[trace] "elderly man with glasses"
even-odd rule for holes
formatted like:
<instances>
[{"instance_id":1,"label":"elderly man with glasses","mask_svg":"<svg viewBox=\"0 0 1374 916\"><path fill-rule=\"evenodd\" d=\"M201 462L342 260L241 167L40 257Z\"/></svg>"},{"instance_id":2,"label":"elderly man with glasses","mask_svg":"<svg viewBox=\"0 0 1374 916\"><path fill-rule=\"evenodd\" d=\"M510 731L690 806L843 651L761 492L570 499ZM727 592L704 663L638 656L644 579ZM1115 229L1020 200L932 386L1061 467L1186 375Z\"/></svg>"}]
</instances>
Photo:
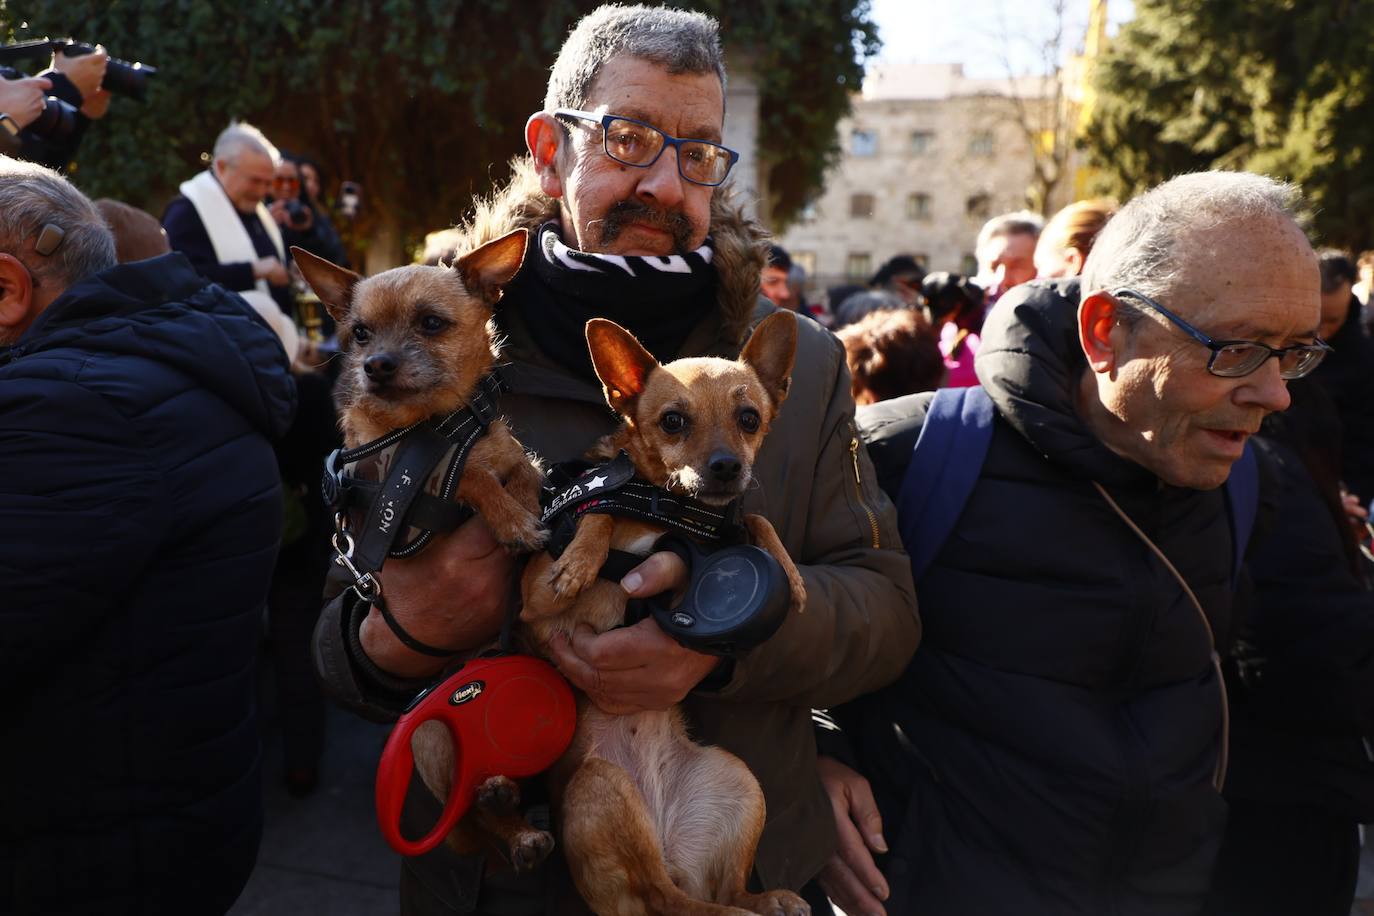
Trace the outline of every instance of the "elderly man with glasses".
<instances>
[{"instance_id":1,"label":"elderly man with glasses","mask_svg":"<svg viewBox=\"0 0 1374 916\"><path fill-rule=\"evenodd\" d=\"M827 734L823 773L837 810L842 846L821 881L848 912L888 912L1041 916L1198 913L1204 904L1226 817L1227 700L1220 662L1233 631L1235 582L1268 465L1246 461L1249 486L1223 486L1266 416L1289 407L1288 381L1310 373L1330 349L1317 337L1320 315L1317 259L1294 218L1294 189L1252 174L1206 173L1179 177L1129 203L1106 225L1078 281L1035 282L1010 292L988 316L975 368L981 384L963 402L985 404L990 420L931 408L930 394L893 400L859 412L881 482L897 501L901 528L914 556L931 557L915 571L925 641L900 680L884 691L833 711L843 732ZM917 510L925 431L950 430L966 442L976 427L986 432L986 453L942 541L918 551L923 526L938 510L934 496Z\"/></svg>"},{"instance_id":2,"label":"elderly man with glasses","mask_svg":"<svg viewBox=\"0 0 1374 916\"><path fill-rule=\"evenodd\" d=\"M496 320L506 342L504 412L522 443L549 462L577 458L615 424L589 360L584 329L589 318L607 316L630 330L662 361L687 356L736 357L749 330L776 308L758 293L767 246L760 228L742 216L722 186L738 156L723 145L725 73L714 20L676 9L608 5L589 14L572 30L551 71L545 104L524 126L529 155L516 163L513 179L462 228L459 252L521 227L531 230L525 263L497 306ZM835 847L834 820L817 772L809 709L845 701L895 679L915 649L919 631L910 574L897 542L895 517L858 442L843 347L816 324L801 322L792 389L759 455L743 508L769 516L806 582L808 605L766 643L730 661L696 653L674 642L650 620L600 635L582 629L555 651L559 669L605 711L621 713L683 705L696 739L731 750L747 763L763 785L768 817L754 866L760 887L799 889L818 873ZM410 560L390 560L381 574L390 609L406 639L350 592L327 606L316 640L316 664L334 696L366 716L392 719L461 655L495 637L509 592L514 562L476 519ZM404 913L577 913L577 897L557 856L533 874L515 875L500 856L458 856L448 846L402 866L401 908ZM653 595L683 584L686 570L674 554L658 552L620 581L631 596ZM440 806L422 786L412 783L405 831L416 836L436 822ZM438 655L413 650L416 640Z\"/></svg>"}]
</instances>

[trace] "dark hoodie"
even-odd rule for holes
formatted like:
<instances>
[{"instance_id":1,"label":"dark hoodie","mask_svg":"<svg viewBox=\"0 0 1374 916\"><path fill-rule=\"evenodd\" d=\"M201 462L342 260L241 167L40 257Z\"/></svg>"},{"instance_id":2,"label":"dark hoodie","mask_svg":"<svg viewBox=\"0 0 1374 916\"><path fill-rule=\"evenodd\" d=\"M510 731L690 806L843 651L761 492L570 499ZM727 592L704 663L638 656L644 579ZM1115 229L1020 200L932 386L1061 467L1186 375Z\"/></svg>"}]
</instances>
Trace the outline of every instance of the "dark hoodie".
<instances>
[{"instance_id":1,"label":"dark hoodie","mask_svg":"<svg viewBox=\"0 0 1374 916\"><path fill-rule=\"evenodd\" d=\"M1084 366L1075 328L1077 283L1022 285L1002 299L985 324L976 370L999 413L982 473L951 535L917 585L924 630L922 646L898 683L836 714L857 744L859 765L874 785L892 852L882 864L893 889L888 912L940 915L1013 912L1027 916L1095 916L1197 913L1202 904L1225 818L1225 805L1210 785L1221 741L1221 702L1204 626L1176 580L1101 499L1090 483L1098 480L1174 563L1196 592L1220 641L1229 628L1232 539L1222 493L1174 488L1107 449L1085 426L1074 409L1074 391ZM859 411L880 479L895 499L931 396L918 394Z\"/></svg>"},{"instance_id":2,"label":"dark hoodie","mask_svg":"<svg viewBox=\"0 0 1374 916\"><path fill-rule=\"evenodd\" d=\"M258 629L281 528L281 489L270 439L287 429L296 391L278 339L239 297L198 277L181 254L114 267L72 287L42 313L16 346L0 352L0 571L6 584L0 652L0 684L11 701L0 738L4 817L0 817L0 911L8 913L223 913L241 890L255 859L262 818L252 672Z\"/></svg>"}]
</instances>

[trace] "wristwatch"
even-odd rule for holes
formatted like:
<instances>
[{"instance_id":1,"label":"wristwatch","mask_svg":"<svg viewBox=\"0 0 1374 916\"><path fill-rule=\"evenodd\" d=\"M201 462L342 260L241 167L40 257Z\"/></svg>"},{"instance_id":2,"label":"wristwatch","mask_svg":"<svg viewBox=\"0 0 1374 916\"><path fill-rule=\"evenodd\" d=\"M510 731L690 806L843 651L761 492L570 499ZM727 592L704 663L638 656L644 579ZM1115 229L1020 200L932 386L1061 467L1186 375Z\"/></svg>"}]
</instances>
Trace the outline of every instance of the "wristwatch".
<instances>
[{"instance_id":1,"label":"wristwatch","mask_svg":"<svg viewBox=\"0 0 1374 916\"><path fill-rule=\"evenodd\" d=\"M5 113L0 113L0 153L11 156L16 156L22 146L22 142L19 137L21 129L15 120L9 115Z\"/></svg>"}]
</instances>

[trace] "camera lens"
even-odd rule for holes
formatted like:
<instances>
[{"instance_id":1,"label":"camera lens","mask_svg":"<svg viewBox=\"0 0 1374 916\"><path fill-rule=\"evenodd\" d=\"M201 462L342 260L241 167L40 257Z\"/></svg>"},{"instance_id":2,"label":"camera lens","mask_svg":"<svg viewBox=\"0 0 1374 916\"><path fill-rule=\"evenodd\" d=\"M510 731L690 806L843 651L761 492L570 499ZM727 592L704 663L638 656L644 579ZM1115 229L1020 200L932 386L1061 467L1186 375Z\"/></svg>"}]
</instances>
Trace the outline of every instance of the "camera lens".
<instances>
[{"instance_id":1,"label":"camera lens","mask_svg":"<svg viewBox=\"0 0 1374 916\"><path fill-rule=\"evenodd\" d=\"M107 62L106 71L101 87L115 94L130 97L140 101L145 100L148 78L157 74L156 68L137 63L131 63L111 57Z\"/></svg>"},{"instance_id":2,"label":"camera lens","mask_svg":"<svg viewBox=\"0 0 1374 916\"><path fill-rule=\"evenodd\" d=\"M29 125L29 129L37 136L58 141L68 138L77 127L77 109L64 101L51 96L46 99L45 107L39 117Z\"/></svg>"}]
</instances>

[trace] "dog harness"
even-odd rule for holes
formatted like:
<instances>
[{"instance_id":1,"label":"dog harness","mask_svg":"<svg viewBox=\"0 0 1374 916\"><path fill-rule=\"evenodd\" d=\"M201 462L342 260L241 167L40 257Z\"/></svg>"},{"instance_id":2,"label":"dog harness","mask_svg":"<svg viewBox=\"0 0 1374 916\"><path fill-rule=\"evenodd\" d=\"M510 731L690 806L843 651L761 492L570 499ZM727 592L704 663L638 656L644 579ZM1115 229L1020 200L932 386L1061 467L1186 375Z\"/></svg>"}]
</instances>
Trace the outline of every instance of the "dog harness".
<instances>
[{"instance_id":1,"label":"dog harness","mask_svg":"<svg viewBox=\"0 0 1374 916\"><path fill-rule=\"evenodd\" d=\"M334 450L326 459L321 494L335 515L334 551L336 564L348 570L358 595L376 605L390 629L409 649L435 657L449 657L454 653L423 644L405 632L387 609L378 574L387 557L410 558L429 544L435 533L453 530L474 516L473 508L452 499L471 449L498 416L498 399L505 386L496 371L483 378L469 403L447 415L427 419L354 448Z\"/></svg>"},{"instance_id":2,"label":"dog harness","mask_svg":"<svg viewBox=\"0 0 1374 916\"><path fill-rule=\"evenodd\" d=\"M765 551L748 543L737 500L722 508L671 493L636 476L628 455L622 451L611 461L587 468L584 463L554 467L544 492L542 520L551 529L548 551L556 560L574 538L578 521L587 514L607 514L640 520L669 529L653 544L652 551L672 551L682 558L691 576L680 603L672 608L664 595L628 601L624 625L632 625L650 616L666 634L693 651L731 658L769 638L784 622L789 604L790 587L780 564ZM615 582L644 560L643 556L612 549L597 576Z\"/></svg>"}]
</instances>

